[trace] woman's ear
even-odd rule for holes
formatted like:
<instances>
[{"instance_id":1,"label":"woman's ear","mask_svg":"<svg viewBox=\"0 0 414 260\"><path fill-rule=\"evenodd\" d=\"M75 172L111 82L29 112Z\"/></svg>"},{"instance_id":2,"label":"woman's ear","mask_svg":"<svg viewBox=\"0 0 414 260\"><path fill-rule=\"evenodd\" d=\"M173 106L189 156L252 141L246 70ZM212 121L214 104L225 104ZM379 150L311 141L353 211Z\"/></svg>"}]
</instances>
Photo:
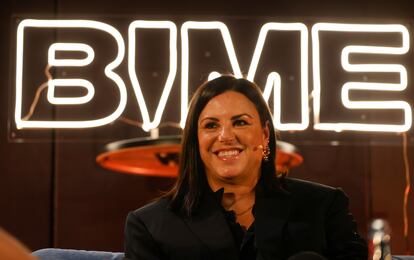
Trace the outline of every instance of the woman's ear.
<instances>
[{"instance_id":1,"label":"woman's ear","mask_svg":"<svg viewBox=\"0 0 414 260\"><path fill-rule=\"evenodd\" d=\"M269 142L270 132L269 125L269 121L266 121L265 126L263 128L263 140L267 145Z\"/></svg>"}]
</instances>

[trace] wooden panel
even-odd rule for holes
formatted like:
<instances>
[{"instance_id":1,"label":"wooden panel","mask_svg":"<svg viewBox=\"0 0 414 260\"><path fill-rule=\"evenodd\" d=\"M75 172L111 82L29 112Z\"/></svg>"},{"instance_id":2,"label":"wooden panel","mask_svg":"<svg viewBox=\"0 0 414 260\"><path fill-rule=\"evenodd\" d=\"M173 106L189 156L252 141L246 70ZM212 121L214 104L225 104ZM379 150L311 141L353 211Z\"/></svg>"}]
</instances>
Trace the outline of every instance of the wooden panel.
<instances>
[{"instance_id":1,"label":"wooden panel","mask_svg":"<svg viewBox=\"0 0 414 260\"><path fill-rule=\"evenodd\" d=\"M123 250L123 238L124 222L128 212L146 204L160 194L160 190L164 189L172 183L172 179L143 177L110 172L102 169L94 162L98 146L91 144L60 144L57 151L58 156L57 179L58 187L56 216L57 224L57 234L55 246L63 248L71 248L118 251Z\"/></svg>"},{"instance_id":2,"label":"wooden panel","mask_svg":"<svg viewBox=\"0 0 414 260\"><path fill-rule=\"evenodd\" d=\"M406 185L405 178L405 169L403 159L403 150L401 146L388 146L384 147L371 147L371 154L372 182L372 214L374 218L383 218L389 222L392 230L392 253L396 254L404 254L406 249L406 242L404 238L403 227L403 206L404 190ZM409 231L410 238L414 235L414 209L413 204L414 196L412 188L408 201ZM411 250L414 250L414 240L410 239L409 243ZM413 147L409 147L409 155L412 162ZM412 184L412 172L413 166L411 162L410 168L411 170L411 186Z\"/></svg>"},{"instance_id":3,"label":"wooden panel","mask_svg":"<svg viewBox=\"0 0 414 260\"><path fill-rule=\"evenodd\" d=\"M27 245L30 249L37 249L51 246L52 221L51 217L52 205L51 197L52 185L53 151L51 143L21 142L14 138L14 133L8 130L13 128L12 122L14 110L14 96L13 92L14 76L14 58L15 48L10 45L14 42L16 23L15 16L29 12L33 15L37 12L53 12L53 1L44 1L45 6L32 5L19 1L13 2L3 2L0 17L0 29L2 36L0 43L0 55L2 62L0 62L0 167L0 226ZM31 72L26 72L29 77Z\"/></svg>"}]
</instances>

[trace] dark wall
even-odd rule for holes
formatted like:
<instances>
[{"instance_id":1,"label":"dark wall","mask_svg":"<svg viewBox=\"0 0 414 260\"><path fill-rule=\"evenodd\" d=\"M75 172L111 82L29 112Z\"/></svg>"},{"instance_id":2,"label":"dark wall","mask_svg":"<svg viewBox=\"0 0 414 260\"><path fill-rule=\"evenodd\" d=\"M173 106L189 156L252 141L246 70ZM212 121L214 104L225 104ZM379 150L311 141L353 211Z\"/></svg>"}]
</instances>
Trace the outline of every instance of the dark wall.
<instances>
[{"instance_id":1,"label":"dark wall","mask_svg":"<svg viewBox=\"0 0 414 260\"><path fill-rule=\"evenodd\" d=\"M172 184L174 180L115 173L101 168L95 163L95 159L107 142L127 138L149 136L143 130L118 122L94 129L76 130L17 130L13 122L14 104L14 71L16 23L22 18L77 18L102 20L119 28L125 35L128 23L135 19L149 18L188 20L207 19L254 19L258 17L273 21L291 21L314 22L322 18L326 21L351 21L355 19L365 23L397 19L411 25L414 15L410 2L362 1L265 1L206 1L197 3L193 1L86 1L12 1L2 4L0 22L1 29L0 100L0 225L33 249L53 247L121 251L123 246L123 225L127 212L143 205L160 194ZM312 130L311 125L305 134L291 133L281 133L282 139L295 144L299 147L304 158L304 164L288 173L293 177L317 181L329 185L342 187L350 197L350 207L358 223L361 233L366 237L368 224L373 218L382 217L389 220L393 229L392 244L394 253L403 254L405 249L402 219L403 192L405 185L402 136L394 134L387 135L343 133L325 133ZM30 56L35 71L26 72L39 84L44 81L43 66L37 66L42 55L40 51ZM129 98L128 107L123 116L140 119L139 111L130 84L127 84ZM38 108L55 117L64 116L69 112L64 109L47 109L40 103ZM167 106L166 118L178 122L176 103ZM408 156L412 170L413 138L413 129L408 134ZM108 103L103 101L92 106L88 115L107 109ZM149 66L144 69L143 75L148 81L160 82L164 79L147 77L153 68ZM111 54L112 49L106 45L97 46L98 51ZM413 226L410 222L410 248L414 251ZM409 202L409 215L411 219L414 213L412 193ZM412 86L408 86L407 99L413 104ZM53 34L44 36L51 40L59 39L65 35ZM127 76L125 62L117 69L121 74ZM103 79L99 74L91 73L91 77L102 83ZM238 50L242 60L248 60L250 55ZM163 129L161 133L177 133L176 129ZM159 96L158 89L152 89L153 98ZM194 83L200 82L202 76L197 76L193 78ZM62 76L65 72L57 70L54 75ZM244 43L248 50L250 42L253 38ZM106 60L98 60L98 65L103 64ZM72 111L82 116L82 111ZM203 71L203 64L197 64ZM179 88L178 82L173 88ZM177 92L171 98L177 98Z\"/></svg>"},{"instance_id":2,"label":"dark wall","mask_svg":"<svg viewBox=\"0 0 414 260\"><path fill-rule=\"evenodd\" d=\"M9 107L11 95L10 91L11 75L11 62L13 55L10 36L12 25L11 15L17 7L14 3L6 3L1 9L1 20L0 24L2 36L1 45L1 92L0 97L1 101L0 124L0 152L1 156L0 161L0 225L33 248L39 248L51 244L51 214L53 210L51 200L51 196L53 168L53 143L14 143L9 141ZM49 5L26 8L20 5L19 10L29 12L54 12L52 1Z\"/></svg>"}]
</instances>

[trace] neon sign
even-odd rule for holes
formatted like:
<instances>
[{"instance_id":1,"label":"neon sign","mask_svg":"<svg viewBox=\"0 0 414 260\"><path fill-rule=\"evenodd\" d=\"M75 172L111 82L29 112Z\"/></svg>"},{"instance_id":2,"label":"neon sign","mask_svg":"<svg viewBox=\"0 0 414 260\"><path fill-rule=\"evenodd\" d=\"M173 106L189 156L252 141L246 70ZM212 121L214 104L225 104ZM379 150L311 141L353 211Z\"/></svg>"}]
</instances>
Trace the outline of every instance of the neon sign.
<instances>
[{"instance_id":1,"label":"neon sign","mask_svg":"<svg viewBox=\"0 0 414 260\"><path fill-rule=\"evenodd\" d=\"M16 92L15 121L18 129L25 128L82 128L102 126L113 121L121 115L124 110L126 105L127 95L125 83L120 76L113 71L122 62L125 52L125 48L124 41L120 33L113 27L107 24L101 22L86 20L36 20L28 19L22 21L19 25L17 31L16 70ZM120 94L120 100L118 105L113 113L105 117L93 120L75 121L47 121L23 120L21 111L22 103L23 62L24 36L25 29L30 27L43 28L74 28L100 30L109 34L115 39L118 49L117 57L105 67L105 75L116 83ZM53 104L59 105L72 104L82 104L89 101L93 98L94 90L94 86L89 81L82 79L53 79L48 82L48 100ZM59 43L50 46L48 53L48 60L51 66L84 66L93 60L93 50L88 46L84 44L74 43ZM54 98L54 90L58 85L63 86L82 86L88 90L88 94L83 97L64 98ZM60 60L56 59L54 53L58 50L84 51L89 56L84 60Z\"/></svg>"},{"instance_id":2,"label":"neon sign","mask_svg":"<svg viewBox=\"0 0 414 260\"><path fill-rule=\"evenodd\" d=\"M163 112L175 78L177 69L177 29L174 23L167 21L145 21L139 20L131 23L128 30L129 41L128 46L129 46L128 61L128 70L141 112L144 121L142 128L146 131L157 128L160 123L162 114ZM147 108L141 87L136 74L135 62L136 30L138 28L168 29L170 31L169 38L170 38L169 45L170 53L169 72L159 104L156 111L154 120L151 122L149 118L148 108Z\"/></svg>"},{"instance_id":3,"label":"neon sign","mask_svg":"<svg viewBox=\"0 0 414 260\"><path fill-rule=\"evenodd\" d=\"M341 131L345 130L368 131L404 132L409 130L412 124L412 114L410 105L404 101L351 101L348 94L352 90L363 90L400 91L406 89L407 85L407 71L404 66L397 64L350 64L349 59L350 54L357 53L368 53L394 55L399 55L407 53L409 49L409 33L406 27L399 25L375 25L353 24L319 23L314 25L312 29L313 55L314 103L314 113L315 129ZM356 46L352 45L344 47L341 54L341 63L344 70L351 72L392 72L399 73L400 83L384 83L378 82L374 83L362 82L346 82L341 89L341 99L344 106L350 109L398 109L404 111L404 123L400 125L380 124L342 123L326 123L320 122L319 116L320 108L320 97L321 89L319 55L319 31L352 32L366 32L364 33L381 32L385 33L394 32L401 33L402 37L402 47L372 46Z\"/></svg>"},{"instance_id":4,"label":"neon sign","mask_svg":"<svg viewBox=\"0 0 414 260\"><path fill-rule=\"evenodd\" d=\"M25 19L17 27L15 123L18 129L29 128L81 128L96 127L111 123L122 114L126 106L127 94L124 79L114 71L123 61L125 54L125 43L119 31L110 25L101 22L88 20L41 20ZM409 103L400 100L388 101L354 101L350 99L349 92L354 90L391 91L401 91L407 88L407 71L402 64L351 64L348 57L354 53L363 54L367 53L374 54L399 55L407 53L409 48L409 31L402 25L347 24L325 23L316 23L311 29L313 85L312 97L313 101L314 129L330 131L369 131L402 132L409 130L412 123L412 112ZM25 29L34 28L96 30L109 34L117 44L117 56L104 68L105 76L115 83L119 92L119 102L115 110L107 116L93 120L75 121L37 121L22 118L23 76ZM143 130L148 131L158 128L177 74L178 54L177 50L178 34L176 24L170 21L137 20L130 23L128 30L128 73L143 120ZM402 35L402 47L380 46L349 45L343 48L341 54L341 66L345 72L374 72L395 73L399 74L399 83L369 82L346 82L341 89L341 102L346 109L379 109L401 110L404 114L404 124L366 124L347 122L322 122L320 116L320 96L323 86L320 75L320 35L322 33L337 32L397 33ZM298 53L300 53L300 122L290 123L282 123L281 91L282 87L281 74L273 70L268 73L263 95L267 102L273 90L274 126L281 131L295 131L304 130L309 127L309 113L308 65L309 34L307 26L302 23L279 23L269 22L261 27L247 74L247 79L254 81L268 33L290 32L301 35ZM137 76L135 63L137 39L140 29L169 30L169 72L153 119L151 119L143 93L142 86ZM181 127L184 124L188 107L188 92L190 69L189 30L212 30L219 31L233 72L236 77L243 77L229 29L224 23L215 21L200 22L196 21L186 21L180 27L181 53ZM96 88L89 80L81 78L57 78L48 81L47 99L50 104L57 106L85 104L93 100ZM78 42L55 42L48 47L48 64L52 67L83 67L93 63L95 56L94 49L87 44ZM71 97L56 97L55 89L66 87L83 87L86 91L86 95ZM69 59L57 58L56 52L83 52L87 57L79 59ZM220 76L218 72L214 71L209 74L209 79Z\"/></svg>"}]
</instances>

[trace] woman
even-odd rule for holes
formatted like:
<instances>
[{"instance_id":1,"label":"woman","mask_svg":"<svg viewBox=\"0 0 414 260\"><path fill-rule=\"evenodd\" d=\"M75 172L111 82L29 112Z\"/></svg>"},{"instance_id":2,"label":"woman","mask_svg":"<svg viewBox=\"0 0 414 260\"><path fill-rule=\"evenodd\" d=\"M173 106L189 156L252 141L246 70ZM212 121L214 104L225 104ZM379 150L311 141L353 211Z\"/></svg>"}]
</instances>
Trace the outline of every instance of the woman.
<instances>
[{"instance_id":1,"label":"woman","mask_svg":"<svg viewBox=\"0 0 414 260\"><path fill-rule=\"evenodd\" d=\"M275 168L275 152L276 140L270 111L258 87L245 79L237 79L232 76L222 76L200 86L194 95L190 104L183 136L179 176L173 189L164 197L129 214L126 225L125 256L130 259L283 259L309 251L314 255L322 255L330 259L367 259L367 247L356 231L355 223L348 211L348 199L341 190L313 183L277 176Z\"/></svg>"}]
</instances>

